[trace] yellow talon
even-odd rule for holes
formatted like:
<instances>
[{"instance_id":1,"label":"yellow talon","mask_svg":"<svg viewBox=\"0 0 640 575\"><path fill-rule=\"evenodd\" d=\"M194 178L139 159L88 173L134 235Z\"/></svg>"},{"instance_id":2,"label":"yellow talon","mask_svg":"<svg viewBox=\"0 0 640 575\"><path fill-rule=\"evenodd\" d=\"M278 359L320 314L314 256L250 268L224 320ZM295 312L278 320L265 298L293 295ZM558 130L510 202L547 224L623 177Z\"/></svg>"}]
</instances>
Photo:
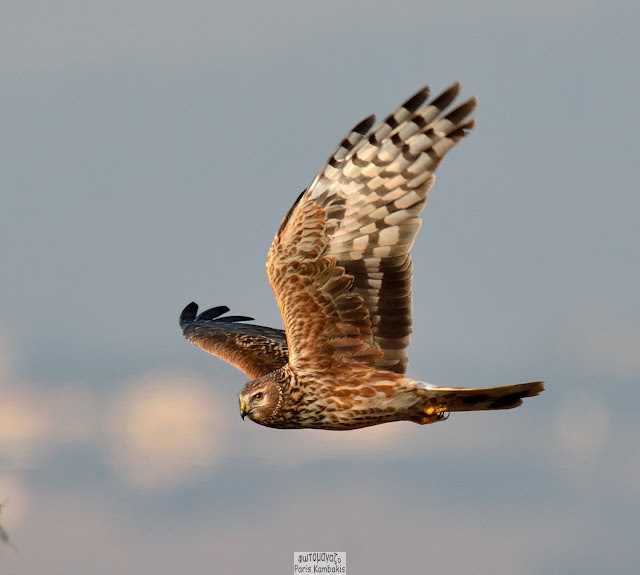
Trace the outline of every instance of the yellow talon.
<instances>
[{"instance_id":1,"label":"yellow talon","mask_svg":"<svg viewBox=\"0 0 640 575\"><path fill-rule=\"evenodd\" d=\"M447 419L448 415L447 411L447 406L442 404L438 404L440 405L431 406L423 408L422 411L423 415L418 416L414 421L422 425L428 424Z\"/></svg>"},{"instance_id":2,"label":"yellow talon","mask_svg":"<svg viewBox=\"0 0 640 575\"><path fill-rule=\"evenodd\" d=\"M433 416L431 415L442 413L447 411L447 407L444 405L439 405L434 407L432 406L428 407L425 411L426 415L429 416Z\"/></svg>"}]
</instances>

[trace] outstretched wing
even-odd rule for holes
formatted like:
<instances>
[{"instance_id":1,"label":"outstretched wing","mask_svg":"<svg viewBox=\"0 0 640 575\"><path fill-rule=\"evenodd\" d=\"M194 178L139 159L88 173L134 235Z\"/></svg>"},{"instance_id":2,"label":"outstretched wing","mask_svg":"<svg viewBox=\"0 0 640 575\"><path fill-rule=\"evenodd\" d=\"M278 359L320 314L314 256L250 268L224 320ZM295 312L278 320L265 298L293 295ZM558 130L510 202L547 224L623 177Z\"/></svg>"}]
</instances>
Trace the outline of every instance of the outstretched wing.
<instances>
[{"instance_id":1,"label":"outstretched wing","mask_svg":"<svg viewBox=\"0 0 640 575\"><path fill-rule=\"evenodd\" d=\"M411 281L412 267L409 252L421 223L420 214L434 180L434 172L445 154L471 129L475 121L466 119L477 103L474 97L443 116L444 111L457 96L460 86L456 83L425 105L429 92L426 86L369 132L375 119L372 115L356 126L339 145L310 186L302 193L281 224L267 257L267 273L281 312L289 344L290 361L292 365L327 361L357 361L403 374L407 366L407 348L412 327L411 304Z\"/></svg>"},{"instance_id":2,"label":"outstretched wing","mask_svg":"<svg viewBox=\"0 0 640 575\"><path fill-rule=\"evenodd\" d=\"M285 365L288 361L287 340L284 331L259 325L243 323L254 319L247 316L222 316L230 310L227 306L220 306L206 310L198 315L198 305L192 301L182 311L179 322L185 338L202 349L226 361L242 371L253 379L271 372Z\"/></svg>"}]
</instances>

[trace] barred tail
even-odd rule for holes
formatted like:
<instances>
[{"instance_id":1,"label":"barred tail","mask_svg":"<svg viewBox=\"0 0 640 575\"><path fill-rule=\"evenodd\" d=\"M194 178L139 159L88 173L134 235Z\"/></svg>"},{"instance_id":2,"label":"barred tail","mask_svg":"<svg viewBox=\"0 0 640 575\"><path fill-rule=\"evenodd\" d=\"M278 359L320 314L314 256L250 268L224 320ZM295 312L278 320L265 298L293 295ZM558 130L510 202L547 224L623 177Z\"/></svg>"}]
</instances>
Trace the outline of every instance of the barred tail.
<instances>
[{"instance_id":1,"label":"barred tail","mask_svg":"<svg viewBox=\"0 0 640 575\"><path fill-rule=\"evenodd\" d=\"M541 393L545 389L542 381L531 382L490 388L455 388L427 386L423 389L421 395L425 396L426 402L425 409L436 408L436 412L475 411L505 409L512 409L522 404L523 398L535 396Z\"/></svg>"},{"instance_id":2,"label":"barred tail","mask_svg":"<svg viewBox=\"0 0 640 575\"><path fill-rule=\"evenodd\" d=\"M423 383L418 392L421 399L413 408L411 413L407 419L421 425L446 419L449 413L456 411L482 411L490 409L512 409L521 405L524 397L532 397L544 391L544 383L540 381L531 381L527 383L520 383L498 387L476 387L472 388L456 387L438 387Z\"/></svg>"}]
</instances>

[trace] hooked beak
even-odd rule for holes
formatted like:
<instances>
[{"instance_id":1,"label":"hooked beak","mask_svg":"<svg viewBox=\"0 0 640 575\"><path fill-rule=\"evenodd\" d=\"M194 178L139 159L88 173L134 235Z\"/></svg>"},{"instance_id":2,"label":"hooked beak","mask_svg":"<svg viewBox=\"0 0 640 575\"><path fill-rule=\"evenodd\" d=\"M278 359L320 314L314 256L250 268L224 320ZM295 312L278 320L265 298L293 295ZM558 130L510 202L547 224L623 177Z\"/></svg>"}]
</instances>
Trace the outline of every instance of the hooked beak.
<instances>
[{"instance_id":1,"label":"hooked beak","mask_svg":"<svg viewBox=\"0 0 640 575\"><path fill-rule=\"evenodd\" d=\"M240 404L240 414L242 419L244 420L246 415L247 415L246 406L246 405L245 401L241 401Z\"/></svg>"}]
</instances>

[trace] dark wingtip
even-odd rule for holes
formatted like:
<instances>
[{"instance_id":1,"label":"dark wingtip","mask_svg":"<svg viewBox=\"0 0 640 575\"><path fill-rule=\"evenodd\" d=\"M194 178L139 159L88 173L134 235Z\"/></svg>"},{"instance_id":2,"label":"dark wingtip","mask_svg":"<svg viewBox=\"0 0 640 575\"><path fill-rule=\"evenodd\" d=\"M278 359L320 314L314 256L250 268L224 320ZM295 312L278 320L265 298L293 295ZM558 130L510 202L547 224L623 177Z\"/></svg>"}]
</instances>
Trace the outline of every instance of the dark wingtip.
<instances>
[{"instance_id":1,"label":"dark wingtip","mask_svg":"<svg viewBox=\"0 0 640 575\"><path fill-rule=\"evenodd\" d=\"M239 322L252 321L254 320L254 318L249 316L244 316L237 315L233 316L230 316L222 317L215 321L230 323L235 323Z\"/></svg>"},{"instance_id":2,"label":"dark wingtip","mask_svg":"<svg viewBox=\"0 0 640 575\"><path fill-rule=\"evenodd\" d=\"M430 105L434 106L440 110L444 110L456 97L460 91L461 87L460 82L455 82L450 86L433 99L430 103Z\"/></svg>"},{"instance_id":3,"label":"dark wingtip","mask_svg":"<svg viewBox=\"0 0 640 575\"><path fill-rule=\"evenodd\" d=\"M229 312L230 308L226 306L217 306L206 310L198 315L198 306L195 302L191 302L185 307L180 316L180 326L184 331L190 327L194 322L203 322L212 321L224 323L234 323L254 320L254 318L249 316L237 315L223 317L219 317Z\"/></svg>"},{"instance_id":4,"label":"dark wingtip","mask_svg":"<svg viewBox=\"0 0 640 575\"><path fill-rule=\"evenodd\" d=\"M193 322L197 315L199 305L194 302L190 302L183 310L180 315L179 324L183 331Z\"/></svg>"},{"instance_id":5,"label":"dark wingtip","mask_svg":"<svg viewBox=\"0 0 640 575\"><path fill-rule=\"evenodd\" d=\"M476 121L475 119L470 119L457 127L448 134L447 137L452 140L457 141L467 136L472 129L474 128Z\"/></svg>"},{"instance_id":6,"label":"dark wingtip","mask_svg":"<svg viewBox=\"0 0 640 575\"><path fill-rule=\"evenodd\" d=\"M353 127L351 131L358 133L362 135L366 135L373 125L375 121L376 117L373 113L367 117L357 124L357 125Z\"/></svg>"},{"instance_id":7,"label":"dark wingtip","mask_svg":"<svg viewBox=\"0 0 640 575\"><path fill-rule=\"evenodd\" d=\"M475 108L478 102L477 98L473 97L467 100L448 113L445 118L452 122L453 124L457 124L465 119Z\"/></svg>"},{"instance_id":8,"label":"dark wingtip","mask_svg":"<svg viewBox=\"0 0 640 575\"><path fill-rule=\"evenodd\" d=\"M411 113L415 112L427 99L430 93L430 89L428 86L424 86L406 101L401 106Z\"/></svg>"},{"instance_id":9,"label":"dark wingtip","mask_svg":"<svg viewBox=\"0 0 640 575\"><path fill-rule=\"evenodd\" d=\"M226 306L217 306L212 308L211 308L204 311L198 316L198 320L212 320L230 311L230 309Z\"/></svg>"}]
</instances>

